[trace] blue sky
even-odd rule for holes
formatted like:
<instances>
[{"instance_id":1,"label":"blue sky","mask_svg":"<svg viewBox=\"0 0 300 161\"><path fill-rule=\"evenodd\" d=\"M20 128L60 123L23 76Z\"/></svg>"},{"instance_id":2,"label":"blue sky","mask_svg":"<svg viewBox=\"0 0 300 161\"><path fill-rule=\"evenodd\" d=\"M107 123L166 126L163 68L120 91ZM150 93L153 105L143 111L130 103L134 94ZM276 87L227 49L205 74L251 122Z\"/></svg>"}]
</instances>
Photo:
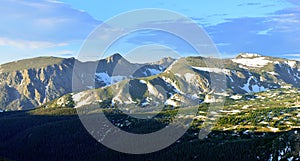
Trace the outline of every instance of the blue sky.
<instances>
[{"instance_id":1,"label":"blue sky","mask_svg":"<svg viewBox=\"0 0 300 161\"><path fill-rule=\"evenodd\" d=\"M218 47L222 57L233 57L240 52L254 52L272 56L300 59L300 1L296 0L233 0L229 1L209 0L176 1L172 0L160 1L156 0L143 2L135 0L125 1L106 1L92 0L88 1L74 0L1 0L0 13L0 53L1 51L0 63L3 63L20 59L41 56L76 57L82 44L87 37L97 26L116 15L135 9L150 8L158 8L171 10L182 14L192 19L201 26L202 26ZM127 46L133 46L144 45L140 43L146 37L138 36L131 40L127 39ZM126 52L119 48L119 52ZM167 35L165 39L170 39Z\"/></svg>"}]
</instances>

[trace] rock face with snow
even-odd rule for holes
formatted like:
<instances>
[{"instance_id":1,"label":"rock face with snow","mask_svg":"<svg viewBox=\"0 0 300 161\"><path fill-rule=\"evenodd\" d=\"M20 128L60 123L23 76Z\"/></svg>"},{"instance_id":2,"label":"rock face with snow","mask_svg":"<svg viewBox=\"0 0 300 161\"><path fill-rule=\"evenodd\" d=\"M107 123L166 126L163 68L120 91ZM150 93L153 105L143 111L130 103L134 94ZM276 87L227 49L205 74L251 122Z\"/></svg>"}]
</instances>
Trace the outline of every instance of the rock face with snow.
<instances>
[{"instance_id":1,"label":"rock face with snow","mask_svg":"<svg viewBox=\"0 0 300 161\"><path fill-rule=\"evenodd\" d=\"M190 101L196 100L213 90L220 90L215 92L224 95L250 93L264 91L270 89L293 87L300 88L300 63L297 61L264 56L257 54L243 53L233 59L221 59L198 57L192 57L182 58L175 60L171 58L165 58L158 62L146 64L137 64L131 63L118 54L113 55L107 58L94 62L80 62L74 59L48 58L38 58L0 65L0 101L2 110L8 109L13 110L32 108L72 92L72 77L76 77L78 82L83 88L76 92L81 92L81 94L72 94L72 97L67 101L73 101L75 107L81 106L95 102L101 103L103 105L132 104L143 107L150 106L155 106L159 102L164 105L177 106L181 105ZM221 80L220 85L226 81L225 89L212 89L211 84L211 76L223 76L225 80ZM207 67L206 61L214 62L221 65L213 68ZM81 70L76 71L74 76L73 70L75 62L79 65ZM96 63L97 68L96 71L88 70ZM205 99L209 101L218 99L213 97L213 99ZM91 97L91 91L96 97ZM91 86L91 82L95 83ZM88 90L95 88L96 90Z\"/></svg>"},{"instance_id":2,"label":"rock face with snow","mask_svg":"<svg viewBox=\"0 0 300 161\"><path fill-rule=\"evenodd\" d=\"M231 88L233 91L238 88L238 89L242 89L246 92L256 92L263 91L269 89L280 88L286 86L293 86L299 88L300 86L300 63L296 61L278 58L262 56L257 54L253 54L243 53L236 58L231 60L236 68L236 70L232 70L231 76L227 75L231 82L229 82L230 86L236 88L234 89ZM237 78L243 78L238 81L233 78L239 79ZM242 84L237 83L238 82L242 82ZM237 86L233 84L239 84ZM236 73L239 72L239 74Z\"/></svg>"},{"instance_id":3,"label":"rock face with snow","mask_svg":"<svg viewBox=\"0 0 300 161\"><path fill-rule=\"evenodd\" d=\"M162 108L162 106L173 106L171 107L183 106L198 105L200 101L204 101L199 97L207 91L210 91L209 82L206 78L200 75L195 71L191 68L184 68L180 61L177 61L163 72L149 77L133 78L124 80L120 82L105 87L92 90L84 91L73 95L73 99L75 103L76 108L95 103L99 103L103 106L116 106L119 108L133 109L137 107L143 107L145 110L147 107L156 108ZM104 101L107 104L103 104Z\"/></svg>"},{"instance_id":4,"label":"rock face with snow","mask_svg":"<svg viewBox=\"0 0 300 161\"><path fill-rule=\"evenodd\" d=\"M268 89L273 89L291 86L299 88L300 86L300 63L297 61L271 57L264 56L257 54L247 53L243 53L232 59L224 59L222 63L223 63L224 67L220 68L208 68L202 65L197 67L197 64L204 64L200 63L206 58L194 58L191 60L194 69L199 71L201 73L223 73L225 76L226 74L228 91L231 93L250 93L264 91Z\"/></svg>"}]
</instances>

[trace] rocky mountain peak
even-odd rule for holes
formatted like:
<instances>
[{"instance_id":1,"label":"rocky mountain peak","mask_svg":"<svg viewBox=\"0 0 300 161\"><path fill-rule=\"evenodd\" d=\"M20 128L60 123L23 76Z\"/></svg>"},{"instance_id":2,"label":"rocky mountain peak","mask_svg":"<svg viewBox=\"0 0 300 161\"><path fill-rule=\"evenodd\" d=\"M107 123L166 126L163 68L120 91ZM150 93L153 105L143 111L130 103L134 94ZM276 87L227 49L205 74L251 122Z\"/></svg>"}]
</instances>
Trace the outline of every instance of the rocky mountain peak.
<instances>
[{"instance_id":1,"label":"rocky mountain peak","mask_svg":"<svg viewBox=\"0 0 300 161\"><path fill-rule=\"evenodd\" d=\"M210 75L212 72L214 75L225 74L228 88L223 90L227 90L230 93L237 93L239 94L257 92L289 86L299 87L300 77L300 63L296 61L258 55L260 54L244 53L240 54L237 58L224 60L224 67L211 68L207 67L206 61L217 62L214 64L220 64L223 60L198 57L181 58L176 60L172 58L164 58L157 62L152 63L140 64L131 63L117 53L105 59L102 59L96 62L81 62L73 58L66 58L68 59L49 57L44 57L25 60L4 64L0 66L0 110L15 110L33 108L72 92L72 82L74 77L82 87L78 92L93 88L94 87L100 89L107 87L116 88L116 85L122 85L122 81L134 79L144 80L150 84L148 92L152 92L152 86L159 85L164 87L167 91L180 94L180 91L185 91L185 85L190 84L195 85L199 91L209 91ZM80 70L74 74L73 69L76 61L81 65ZM88 71L89 67L97 65L96 71ZM182 88L177 88L180 83ZM92 87L90 82L94 83ZM140 85L144 88L146 85ZM143 102L145 100L139 99Z\"/></svg>"},{"instance_id":2,"label":"rocky mountain peak","mask_svg":"<svg viewBox=\"0 0 300 161\"><path fill-rule=\"evenodd\" d=\"M106 57L107 62L117 62L122 59L126 60L118 53L116 53L112 55L107 58Z\"/></svg>"},{"instance_id":3,"label":"rocky mountain peak","mask_svg":"<svg viewBox=\"0 0 300 161\"><path fill-rule=\"evenodd\" d=\"M165 57L156 62L150 63L153 64L160 65L164 67L165 68L166 68L172 64L176 59L175 59L171 57Z\"/></svg>"}]
</instances>

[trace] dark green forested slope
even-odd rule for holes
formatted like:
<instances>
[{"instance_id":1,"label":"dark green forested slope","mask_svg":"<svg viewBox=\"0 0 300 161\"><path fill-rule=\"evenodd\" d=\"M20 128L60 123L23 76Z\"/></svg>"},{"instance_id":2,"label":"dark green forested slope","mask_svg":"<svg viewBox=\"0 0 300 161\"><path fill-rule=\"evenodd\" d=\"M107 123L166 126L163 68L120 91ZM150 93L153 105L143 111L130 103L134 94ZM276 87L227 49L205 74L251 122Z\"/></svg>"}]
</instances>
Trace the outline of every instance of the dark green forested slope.
<instances>
[{"instance_id":1,"label":"dark green forested slope","mask_svg":"<svg viewBox=\"0 0 300 161\"><path fill-rule=\"evenodd\" d=\"M80 160L119 161L150 160L155 161L172 160L177 161L192 160L268 160L271 156L276 159L282 149L285 155L280 156L284 159L298 156L300 135L293 130L288 132L274 133L256 133L248 134L241 132L225 131L227 132L216 131L212 132L205 140L199 140L196 135L199 129L192 128L179 141L168 148L155 153L142 155L132 155L120 153L106 148L95 140L86 132L76 114L76 110L68 108L50 108L48 109L39 109L32 111L10 112L2 113L0 117L0 156L14 160L46 161L65 160ZM109 117L122 117L121 114L114 114ZM287 151L283 150L288 147Z\"/></svg>"}]
</instances>

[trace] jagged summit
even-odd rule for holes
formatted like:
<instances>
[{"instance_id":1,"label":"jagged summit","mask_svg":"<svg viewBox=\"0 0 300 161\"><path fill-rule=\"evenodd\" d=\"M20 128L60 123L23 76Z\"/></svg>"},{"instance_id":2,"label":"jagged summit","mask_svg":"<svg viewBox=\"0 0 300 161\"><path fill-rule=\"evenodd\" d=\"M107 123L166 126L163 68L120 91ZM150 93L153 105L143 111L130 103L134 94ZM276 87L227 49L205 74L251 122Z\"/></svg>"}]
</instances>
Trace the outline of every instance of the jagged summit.
<instances>
[{"instance_id":1,"label":"jagged summit","mask_svg":"<svg viewBox=\"0 0 300 161\"><path fill-rule=\"evenodd\" d=\"M110 62L116 62L120 60L121 59L126 59L124 58L123 58L121 54L117 53L114 54L106 58L107 61Z\"/></svg>"}]
</instances>

